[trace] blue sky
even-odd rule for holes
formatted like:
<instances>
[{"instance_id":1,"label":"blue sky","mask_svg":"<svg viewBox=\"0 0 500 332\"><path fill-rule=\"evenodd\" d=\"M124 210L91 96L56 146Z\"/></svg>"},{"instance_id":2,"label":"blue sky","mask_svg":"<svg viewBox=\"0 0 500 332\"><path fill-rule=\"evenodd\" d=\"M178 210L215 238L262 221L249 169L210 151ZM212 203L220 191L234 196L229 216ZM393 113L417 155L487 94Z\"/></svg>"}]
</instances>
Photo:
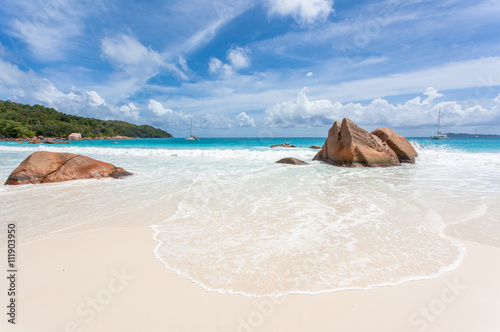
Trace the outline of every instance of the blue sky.
<instances>
[{"instance_id":1,"label":"blue sky","mask_svg":"<svg viewBox=\"0 0 500 332\"><path fill-rule=\"evenodd\" d=\"M274 136L324 136L334 121L347 117L369 130L386 125L407 136L427 136L432 134L440 108L445 131L457 132L500 133L500 2L496 0L461 1L389 0L385 1L311 0L202 1L198 0L166 1L17 0L3 3L0 14L0 99L32 104L42 104L66 113L105 119L117 119L160 127L179 137L186 136L191 118L196 135L203 137Z\"/></svg>"}]
</instances>

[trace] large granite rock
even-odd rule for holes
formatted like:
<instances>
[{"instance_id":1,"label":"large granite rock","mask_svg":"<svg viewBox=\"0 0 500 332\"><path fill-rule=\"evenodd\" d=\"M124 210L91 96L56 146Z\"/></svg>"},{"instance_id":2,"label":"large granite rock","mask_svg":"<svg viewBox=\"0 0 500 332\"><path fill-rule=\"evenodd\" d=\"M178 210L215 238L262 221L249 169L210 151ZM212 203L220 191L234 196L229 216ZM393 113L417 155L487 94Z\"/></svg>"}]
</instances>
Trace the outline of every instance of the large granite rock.
<instances>
[{"instance_id":1,"label":"large granite rock","mask_svg":"<svg viewBox=\"0 0 500 332\"><path fill-rule=\"evenodd\" d=\"M119 167L81 155L69 153L57 153L44 151L40 151L32 154L23 161L10 175L5 184L8 185L31 184L57 182L81 179L97 178L96 179L107 177L120 178L132 174Z\"/></svg>"},{"instance_id":2,"label":"large granite rock","mask_svg":"<svg viewBox=\"0 0 500 332\"><path fill-rule=\"evenodd\" d=\"M308 163L296 158L292 157L285 157L287 158L283 158L275 162L278 163L288 164L297 165L308 165Z\"/></svg>"},{"instance_id":3,"label":"large granite rock","mask_svg":"<svg viewBox=\"0 0 500 332\"><path fill-rule=\"evenodd\" d=\"M415 159L418 155L417 153L409 141L404 137L393 132L391 128L385 127L376 129L371 133L378 137L390 147L396 154L398 158L401 163L415 163Z\"/></svg>"},{"instance_id":4,"label":"large granite rock","mask_svg":"<svg viewBox=\"0 0 500 332\"><path fill-rule=\"evenodd\" d=\"M68 136L68 140L82 140L82 136L81 133L72 133Z\"/></svg>"},{"instance_id":5,"label":"large granite rock","mask_svg":"<svg viewBox=\"0 0 500 332\"><path fill-rule=\"evenodd\" d=\"M380 167L399 166L401 165L396 154L392 149L378 137L357 126L349 118L344 118L341 124L336 121L330 129L328 135L323 146L312 160L320 160L327 163L338 166L355 167Z\"/></svg>"}]
</instances>

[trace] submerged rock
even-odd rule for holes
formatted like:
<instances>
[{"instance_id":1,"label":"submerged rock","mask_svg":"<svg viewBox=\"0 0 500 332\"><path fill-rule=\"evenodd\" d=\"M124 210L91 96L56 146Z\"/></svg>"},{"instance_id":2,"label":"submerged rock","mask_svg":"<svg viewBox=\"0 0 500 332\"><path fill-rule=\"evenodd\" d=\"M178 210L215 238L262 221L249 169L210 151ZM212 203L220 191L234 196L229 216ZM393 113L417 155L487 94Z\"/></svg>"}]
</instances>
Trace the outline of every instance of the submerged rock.
<instances>
[{"instance_id":1,"label":"submerged rock","mask_svg":"<svg viewBox=\"0 0 500 332\"><path fill-rule=\"evenodd\" d=\"M355 167L380 167L399 166L401 165L395 152L389 146L376 136L357 126L349 118L344 118L341 124L337 121L333 124L328 133L328 136L323 146L313 159L322 161L336 166Z\"/></svg>"},{"instance_id":2,"label":"submerged rock","mask_svg":"<svg viewBox=\"0 0 500 332\"><path fill-rule=\"evenodd\" d=\"M385 127L376 129L371 133L378 137L390 147L396 154L398 158L401 163L415 163L415 159L418 155L417 153L409 141L404 137L393 132L391 128Z\"/></svg>"},{"instance_id":3,"label":"submerged rock","mask_svg":"<svg viewBox=\"0 0 500 332\"><path fill-rule=\"evenodd\" d=\"M271 145L271 148L278 148L282 147L289 148L296 148L296 146L294 145L290 145L289 142L286 142L286 143Z\"/></svg>"},{"instance_id":4,"label":"submerged rock","mask_svg":"<svg viewBox=\"0 0 500 332\"><path fill-rule=\"evenodd\" d=\"M291 157L288 157L281 159L275 162L278 163L288 164L297 165L308 165L308 163L303 161L296 158Z\"/></svg>"},{"instance_id":5,"label":"submerged rock","mask_svg":"<svg viewBox=\"0 0 500 332\"><path fill-rule=\"evenodd\" d=\"M321 149L321 147L316 145L312 145L314 146L311 146L308 148L313 149Z\"/></svg>"},{"instance_id":6,"label":"submerged rock","mask_svg":"<svg viewBox=\"0 0 500 332\"><path fill-rule=\"evenodd\" d=\"M32 154L25 159L10 175L5 184L8 185L31 184L57 182L67 181L80 179L101 178L107 177L120 178L132 174L121 168L108 163L93 159L86 156L69 153L59 153L43 151L39 151Z\"/></svg>"},{"instance_id":7,"label":"submerged rock","mask_svg":"<svg viewBox=\"0 0 500 332\"><path fill-rule=\"evenodd\" d=\"M39 144L41 143L38 138L34 137L30 139L28 143L31 144Z\"/></svg>"},{"instance_id":8,"label":"submerged rock","mask_svg":"<svg viewBox=\"0 0 500 332\"><path fill-rule=\"evenodd\" d=\"M69 144L69 142L67 141L54 141L50 139L48 139L44 141L41 143L48 144Z\"/></svg>"}]
</instances>

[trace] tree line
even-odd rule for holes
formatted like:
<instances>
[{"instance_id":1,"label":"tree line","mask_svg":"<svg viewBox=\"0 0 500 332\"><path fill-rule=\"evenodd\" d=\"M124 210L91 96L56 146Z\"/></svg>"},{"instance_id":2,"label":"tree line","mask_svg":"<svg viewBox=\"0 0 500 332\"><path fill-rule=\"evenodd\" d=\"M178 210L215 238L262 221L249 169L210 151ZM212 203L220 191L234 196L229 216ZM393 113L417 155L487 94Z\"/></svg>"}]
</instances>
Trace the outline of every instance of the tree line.
<instances>
[{"instance_id":1,"label":"tree line","mask_svg":"<svg viewBox=\"0 0 500 332\"><path fill-rule=\"evenodd\" d=\"M0 100L0 137L17 138L29 138L34 136L55 137L65 137L74 132L81 133L83 137L123 136L145 138L169 138L173 136L166 131L147 125L136 125L122 121L108 121L71 115L56 111L55 109L36 104L32 106L13 102Z\"/></svg>"}]
</instances>

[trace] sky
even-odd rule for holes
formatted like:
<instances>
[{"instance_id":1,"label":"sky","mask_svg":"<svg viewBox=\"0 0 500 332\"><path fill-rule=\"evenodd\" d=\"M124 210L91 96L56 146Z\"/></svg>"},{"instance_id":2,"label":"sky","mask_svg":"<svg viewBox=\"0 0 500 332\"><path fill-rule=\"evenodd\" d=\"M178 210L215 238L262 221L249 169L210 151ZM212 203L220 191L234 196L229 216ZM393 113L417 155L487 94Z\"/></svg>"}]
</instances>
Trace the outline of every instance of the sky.
<instances>
[{"instance_id":1,"label":"sky","mask_svg":"<svg viewBox=\"0 0 500 332\"><path fill-rule=\"evenodd\" d=\"M500 1L496 0L405 0L231 0L212 1L192 0L141 1L103 0L3 0L0 9L0 99L29 104L41 104L65 113L102 119L115 119L162 128L177 137L187 137L192 118L194 134L201 137L324 137L333 123L347 117L368 131L387 126L405 136L428 136L434 134L439 110L444 131L500 135Z\"/></svg>"}]
</instances>

